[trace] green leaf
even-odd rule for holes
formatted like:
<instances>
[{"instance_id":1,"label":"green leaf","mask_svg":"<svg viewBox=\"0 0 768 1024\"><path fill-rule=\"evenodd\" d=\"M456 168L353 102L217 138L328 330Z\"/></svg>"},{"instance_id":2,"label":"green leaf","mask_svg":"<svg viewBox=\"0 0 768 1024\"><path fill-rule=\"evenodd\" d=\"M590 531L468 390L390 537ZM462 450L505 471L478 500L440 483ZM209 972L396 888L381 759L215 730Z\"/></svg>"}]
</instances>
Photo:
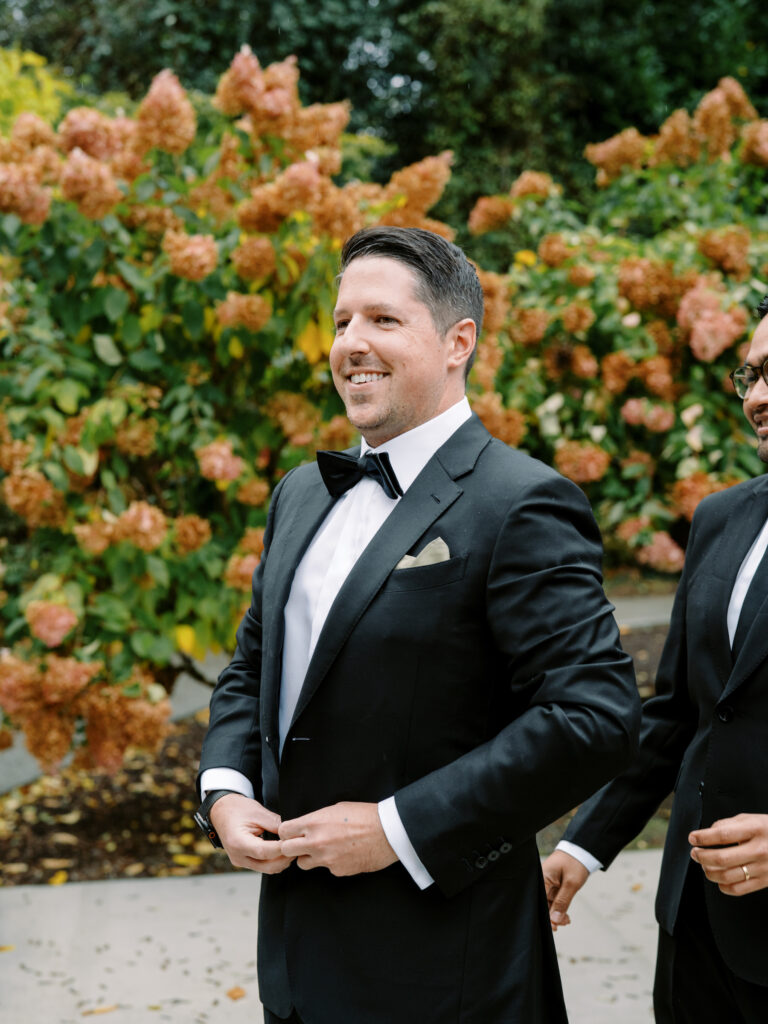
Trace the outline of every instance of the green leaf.
<instances>
[{"instance_id":1,"label":"green leaf","mask_svg":"<svg viewBox=\"0 0 768 1024\"><path fill-rule=\"evenodd\" d=\"M194 340L198 340L202 337L204 329L204 313L200 302L187 302L183 304L181 311L183 323L190 337Z\"/></svg>"},{"instance_id":2,"label":"green leaf","mask_svg":"<svg viewBox=\"0 0 768 1024\"><path fill-rule=\"evenodd\" d=\"M123 361L123 357L111 336L104 334L95 334L93 337L94 348L99 359L106 364L110 366L114 366L118 365Z\"/></svg>"},{"instance_id":3,"label":"green leaf","mask_svg":"<svg viewBox=\"0 0 768 1024\"><path fill-rule=\"evenodd\" d=\"M76 415L81 399L87 397L89 391L82 383L68 378L57 382L50 387L51 394L56 404L62 412L68 415Z\"/></svg>"},{"instance_id":4,"label":"green leaf","mask_svg":"<svg viewBox=\"0 0 768 1024\"><path fill-rule=\"evenodd\" d=\"M121 338L127 349L131 350L137 348L141 341L142 337L141 327L139 318L133 314L129 314L124 320L122 325Z\"/></svg>"},{"instance_id":5,"label":"green leaf","mask_svg":"<svg viewBox=\"0 0 768 1024\"><path fill-rule=\"evenodd\" d=\"M81 476L90 476L98 468L99 456L98 451L90 451L80 447L66 446L63 451L63 458L64 462L72 471Z\"/></svg>"},{"instance_id":6,"label":"green leaf","mask_svg":"<svg viewBox=\"0 0 768 1024\"><path fill-rule=\"evenodd\" d=\"M141 294L146 293L151 287L151 283L140 268L124 260L118 260L116 264L118 270L121 276L133 289Z\"/></svg>"},{"instance_id":7,"label":"green leaf","mask_svg":"<svg viewBox=\"0 0 768 1024\"><path fill-rule=\"evenodd\" d=\"M130 304L130 297L127 292L119 288L108 288L104 300L104 311L109 320L113 323L117 323L125 314Z\"/></svg>"},{"instance_id":8,"label":"green leaf","mask_svg":"<svg viewBox=\"0 0 768 1024\"><path fill-rule=\"evenodd\" d=\"M170 576L167 564L162 558L152 555L148 555L146 560L147 570L152 578L160 587L167 588L170 584Z\"/></svg>"}]
</instances>

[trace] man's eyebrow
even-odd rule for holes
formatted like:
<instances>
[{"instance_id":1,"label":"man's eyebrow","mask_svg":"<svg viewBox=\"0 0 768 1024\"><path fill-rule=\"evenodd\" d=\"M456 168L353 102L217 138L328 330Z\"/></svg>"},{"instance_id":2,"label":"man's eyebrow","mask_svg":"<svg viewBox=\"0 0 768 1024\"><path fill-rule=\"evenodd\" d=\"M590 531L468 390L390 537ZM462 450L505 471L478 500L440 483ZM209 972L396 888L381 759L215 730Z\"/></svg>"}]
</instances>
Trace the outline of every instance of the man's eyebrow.
<instances>
[{"instance_id":1,"label":"man's eyebrow","mask_svg":"<svg viewBox=\"0 0 768 1024\"><path fill-rule=\"evenodd\" d=\"M397 310L397 306L384 302L377 302L373 303L369 303L361 307L363 312L368 313L374 312L393 313ZM350 311L345 308L337 306L334 310L334 314L336 317L344 315L348 316Z\"/></svg>"}]
</instances>

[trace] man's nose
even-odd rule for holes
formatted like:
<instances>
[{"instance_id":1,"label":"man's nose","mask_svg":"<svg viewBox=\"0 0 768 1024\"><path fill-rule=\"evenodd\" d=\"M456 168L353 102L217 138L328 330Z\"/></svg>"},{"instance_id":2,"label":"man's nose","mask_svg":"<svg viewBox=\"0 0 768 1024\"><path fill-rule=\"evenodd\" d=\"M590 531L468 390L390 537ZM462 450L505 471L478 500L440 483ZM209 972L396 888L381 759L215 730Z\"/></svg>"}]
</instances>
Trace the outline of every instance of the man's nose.
<instances>
[{"instance_id":1,"label":"man's nose","mask_svg":"<svg viewBox=\"0 0 768 1024\"><path fill-rule=\"evenodd\" d=\"M335 344L344 352L350 354L358 352L367 352L370 346L367 337L364 320L356 316L352 316L346 324L342 333L337 334Z\"/></svg>"}]
</instances>

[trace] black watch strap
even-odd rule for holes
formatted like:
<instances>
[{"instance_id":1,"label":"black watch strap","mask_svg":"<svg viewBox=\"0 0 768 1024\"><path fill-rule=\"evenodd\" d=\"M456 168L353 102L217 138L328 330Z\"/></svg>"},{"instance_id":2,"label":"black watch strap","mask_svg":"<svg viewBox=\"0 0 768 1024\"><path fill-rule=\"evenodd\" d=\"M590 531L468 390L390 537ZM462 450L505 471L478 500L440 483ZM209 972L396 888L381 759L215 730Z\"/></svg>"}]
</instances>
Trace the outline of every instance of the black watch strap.
<instances>
[{"instance_id":1,"label":"black watch strap","mask_svg":"<svg viewBox=\"0 0 768 1024\"><path fill-rule=\"evenodd\" d=\"M213 846L218 849L222 849L223 845L214 826L210 820L210 813L211 809L217 800L228 794L239 792L231 789L216 789L208 792L194 815L194 820L206 835Z\"/></svg>"}]
</instances>

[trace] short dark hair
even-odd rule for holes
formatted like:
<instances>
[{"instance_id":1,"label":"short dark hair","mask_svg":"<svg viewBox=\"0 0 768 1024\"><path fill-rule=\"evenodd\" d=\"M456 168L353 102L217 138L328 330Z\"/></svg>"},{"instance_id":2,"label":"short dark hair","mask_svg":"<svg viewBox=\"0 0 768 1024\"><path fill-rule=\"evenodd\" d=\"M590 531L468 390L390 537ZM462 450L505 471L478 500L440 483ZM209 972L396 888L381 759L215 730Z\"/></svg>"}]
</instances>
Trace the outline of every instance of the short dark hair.
<instances>
[{"instance_id":1,"label":"short dark hair","mask_svg":"<svg viewBox=\"0 0 768 1024\"><path fill-rule=\"evenodd\" d=\"M436 329L442 336L459 320L470 318L474 321L478 339L482 326L484 307L483 291L476 270L459 247L433 232L417 228L406 228L387 226L375 226L362 229L350 237L344 244L341 255L341 275L353 260L367 256L385 257L398 260L414 270L418 279L417 296L429 309ZM476 354L472 351L466 369L468 373Z\"/></svg>"},{"instance_id":2,"label":"short dark hair","mask_svg":"<svg viewBox=\"0 0 768 1024\"><path fill-rule=\"evenodd\" d=\"M766 294L760 301L755 310L756 313L759 319L763 319L768 313L768 294Z\"/></svg>"}]
</instances>

